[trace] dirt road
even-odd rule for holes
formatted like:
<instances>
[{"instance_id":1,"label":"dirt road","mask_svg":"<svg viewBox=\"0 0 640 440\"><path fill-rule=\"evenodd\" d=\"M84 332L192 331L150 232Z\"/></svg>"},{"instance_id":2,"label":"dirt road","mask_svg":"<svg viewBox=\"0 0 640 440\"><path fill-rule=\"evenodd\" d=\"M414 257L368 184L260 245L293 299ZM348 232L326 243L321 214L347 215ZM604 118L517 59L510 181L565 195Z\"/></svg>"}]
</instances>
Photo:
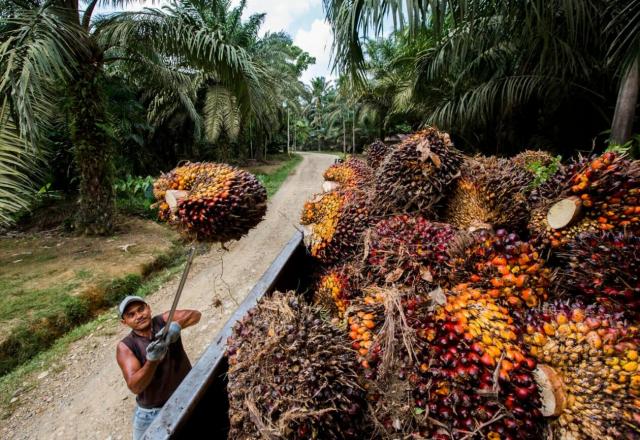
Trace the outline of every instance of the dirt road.
<instances>
[{"instance_id":1,"label":"dirt road","mask_svg":"<svg viewBox=\"0 0 640 440\"><path fill-rule=\"evenodd\" d=\"M36 388L19 396L19 406L10 418L1 422L0 439L99 439L104 440L129 439L131 435L131 417L136 398L127 389L115 360L115 348L118 341L128 333L115 316L93 334L76 342L57 364L67 366L60 372L36 372L33 379L39 382ZM240 241L229 245L227 252L217 248L197 258L181 298L180 307L199 309L203 315L199 324L183 332L184 345L193 364L230 315L295 231L304 201L312 194L321 190L322 173L334 160L333 156L322 154L303 154L303 161L270 201L265 220ZM169 309L178 280L176 279L148 297L153 312L157 313Z\"/></svg>"}]
</instances>

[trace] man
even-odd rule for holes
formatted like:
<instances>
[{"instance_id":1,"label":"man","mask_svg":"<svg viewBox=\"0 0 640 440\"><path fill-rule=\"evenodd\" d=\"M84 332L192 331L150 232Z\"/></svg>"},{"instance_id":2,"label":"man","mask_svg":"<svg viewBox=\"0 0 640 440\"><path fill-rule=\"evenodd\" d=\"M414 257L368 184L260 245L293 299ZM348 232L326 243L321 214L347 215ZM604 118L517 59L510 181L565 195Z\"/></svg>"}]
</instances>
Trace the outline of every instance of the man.
<instances>
[{"instance_id":1,"label":"man","mask_svg":"<svg viewBox=\"0 0 640 440\"><path fill-rule=\"evenodd\" d=\"M191 364L184 350L180 336L181 329L198 323L202 314L194 310L176 310L166 335L162 337L160 333L166 324L169 312L152 317L149 305L139 296L128 296L118 305L121 322L132 329L131 333L118 343L116 357L128 387L136 396L137 405L133 419L133 440L139 440L169 398L190 370Z\"/></svg>"}]
</instances>

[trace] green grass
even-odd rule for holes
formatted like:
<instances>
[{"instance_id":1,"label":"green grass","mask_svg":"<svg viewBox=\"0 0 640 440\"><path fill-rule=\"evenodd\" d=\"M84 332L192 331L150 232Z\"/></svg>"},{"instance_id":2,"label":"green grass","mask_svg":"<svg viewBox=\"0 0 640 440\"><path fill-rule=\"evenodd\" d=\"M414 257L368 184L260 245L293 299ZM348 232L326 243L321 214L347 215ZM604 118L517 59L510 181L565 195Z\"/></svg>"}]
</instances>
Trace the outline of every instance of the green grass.
<instances>
[{"instance_id":1,"label":"green grass","mask_svg":"<svg viewBox=\"0 0 640 440\"><path fill-rule=\"evenodd\" d=\"M6 279L0 279L0 289L3 293L2 301L0 301L0 324L17 318L26 319L38 318L50 313L56 313L64 309L65 301L70 297L69 293L77 287L77 283L71 282L42 289L27 289L23 288L25 280L17 277L13 277Z\"/></svg>"},{"instance_id":2,"label":"green grass","mask_svg":"<svg viewBox=\"0 0 640 440\"><path fill-rule=\"evenodd\" d=\"M77 295L70 294L80 281L76 278L66 283L43 289L26 289L20 286L25 281L18 276L0 279L0 289L5 294L0 302L0 323L11 320L20 319L19 323L0 344L0 375L7 374L54 344L57 340L98 315L106 308L116 304L127 295L142 289L141 293L146 294L144 288L149 288L147 281L154 278L157 273L167 268L173 267L184 261L184 247L175 243L169 250L144 266L141 274L131 274L90 286Z\"/></svg>"},{"instance_id":3,"label":"green grass","mask_svg":"<svg viewBox=\"0 0 640 440\"><path fill-rule=\"evenodd\" d=\"M257 174L256 176L265 187L266 188L268 197L272 197L277 191L285 180L302 160L302 156L294 153L293 155L274 172L269 174Z\"/></svg>"},{"instance_id":4,"label":"green grass","mask_svg":"<svg viewBox=\"0 0 640 440\"><path fill-rule=\"evenodd\" d=\"M18 390L25 392L37 385L31 374L42 370L59 371L65 367L57 363L68 350L70 344L96 331L100 327L118 320L115 307L106 312L101 314L97 318L75 328L60 338L48 349L41 352L36 356L4 376L0 377L0 419L8 418L17 403L11 404L10 402L14 394ZM140 285L134 294L144 297L153 292L180 272L184 266L184 261L161 271L148 279Z\"/></svg>"}]
</instances>

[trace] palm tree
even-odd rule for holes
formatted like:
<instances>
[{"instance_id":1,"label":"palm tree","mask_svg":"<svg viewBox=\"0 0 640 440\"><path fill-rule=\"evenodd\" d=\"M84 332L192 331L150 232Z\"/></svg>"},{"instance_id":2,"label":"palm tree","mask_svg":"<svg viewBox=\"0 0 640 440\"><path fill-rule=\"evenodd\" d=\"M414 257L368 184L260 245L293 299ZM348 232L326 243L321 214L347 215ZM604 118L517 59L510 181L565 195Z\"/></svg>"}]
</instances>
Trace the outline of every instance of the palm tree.
<instances>
[{"instance_id":1,"label":"palm tree","mask_svg":"<svg viewBox=\"0 0 640 440\"><path fill-rule=\"evenodd\" d=\"M36 152L43 149L51 122L62 113L68 116L76 164L80 177L80 196L76 222L79 231L92 234L103 234L112 231L114 218L113 173L111 159L113 148L107 117L103 89L106 65L117 65L119 69L138 73L149 82L153 82L151 112L159 118L165 117L177 106L186 107L194 119L200 118L194 105L197 82L209 79L194 77L193 68L209 72L222 85L234 91L240 105L250 105L251 89L257 87L257 75L245 51L223 40L221 32L208 32L197 22L184 15L174 15L157 10L147 10L137 13L119 13L93 24L92 15L98 0L84 2L85 10L80 9L78 2L69 0L18 2L10 15L1 22L2 43L0 47L0 88L15 119L5 119L0 127L1 137L6 139L15 124L25 150Z\"/></svg>"},{"instance_id":2,"label":"palm tree","mask_svg":"<svg viewBox=\"0 0 640 440\"><path fill-rule=\"evenodd\" d=\"M599 127L608 122L606 106L616 92L609 84L612 75L629 78L623 85L637 83L632 74L640 46L640 4L638 0L628 1L536 0L524 3L512 0L439 2L423 0L408 3L395 0L372 2L364 0L325 0L324 4L335 35L335 59L338 66L363 82L366 57L362 45L363 37L379 34L389 17L393 17L397 28L406 29L412 36L431 35L434 42L415 58L413 106L423 111L425 122L452 128L471 144L486 143L513 145L526 140L535 119L550 133L559 128L571 132L570 127L550 126L569 110L581 112L583 125ZM632 120L635 111L633 87L619 90L629 90L624 120ZM580 124L565 117L563 122L573 122L577 132ZM495 137L486 136L495 131Z\"/></svg>"}]
</instances>

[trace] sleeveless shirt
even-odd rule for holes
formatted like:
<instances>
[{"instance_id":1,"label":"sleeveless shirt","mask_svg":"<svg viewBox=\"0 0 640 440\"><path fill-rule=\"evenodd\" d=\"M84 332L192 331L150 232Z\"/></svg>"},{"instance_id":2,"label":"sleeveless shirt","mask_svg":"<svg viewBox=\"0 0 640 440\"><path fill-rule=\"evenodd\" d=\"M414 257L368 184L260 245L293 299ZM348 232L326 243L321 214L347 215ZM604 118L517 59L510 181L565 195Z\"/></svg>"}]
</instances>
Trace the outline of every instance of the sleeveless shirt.
<instances>
[{"instance_id":1,"label":"sleeveless shirt","mask_svg":"<svg viewBox=\"0 0 640 440\"><path fill-rule=\"evenodd\" d=\"M136 398L138 405L143 408L148 409L162 407L179 385L191 369L191 365L182 344L181 337L174 343L170 344L166 355L158 365L150 383ZM146 363L146 347L156 338L152 335L151 339L137 334L133 330L122 341L134 354L142 366ZM152 318L152 334L155 335L166 323L160 314Z\"/></svg>"}]
</instances>

